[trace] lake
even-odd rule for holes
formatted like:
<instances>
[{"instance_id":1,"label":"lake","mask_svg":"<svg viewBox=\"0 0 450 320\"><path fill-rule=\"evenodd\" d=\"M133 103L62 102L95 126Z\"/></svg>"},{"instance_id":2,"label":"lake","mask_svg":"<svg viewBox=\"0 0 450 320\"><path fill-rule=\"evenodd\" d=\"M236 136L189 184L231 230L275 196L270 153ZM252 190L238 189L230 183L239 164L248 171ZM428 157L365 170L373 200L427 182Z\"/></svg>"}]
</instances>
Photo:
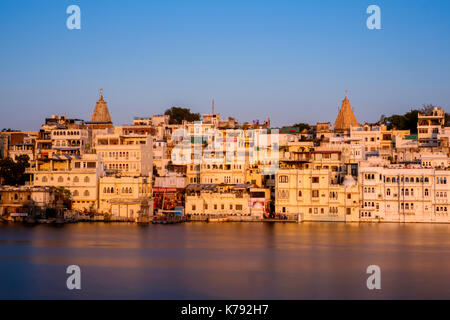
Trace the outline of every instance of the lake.
<instances>
[{"instance_id":1,"label":"lake","mask_svg":"<svg viewBox=\"0 0 450 320\"><path fill-rule=\"evenodd\" d=\"M60 226L44 225L27 226L18 224L0 224L0 299L300 299L450 299L450 225L409 224L279 223L195 223L141 226L130 223L79 223ZM81 269L81 290L68 290L66 268L70 265L78 265ZM378 265L381 270L381 290L368 290L366 268L371 265Z\"/></svg>"}]
</instances>

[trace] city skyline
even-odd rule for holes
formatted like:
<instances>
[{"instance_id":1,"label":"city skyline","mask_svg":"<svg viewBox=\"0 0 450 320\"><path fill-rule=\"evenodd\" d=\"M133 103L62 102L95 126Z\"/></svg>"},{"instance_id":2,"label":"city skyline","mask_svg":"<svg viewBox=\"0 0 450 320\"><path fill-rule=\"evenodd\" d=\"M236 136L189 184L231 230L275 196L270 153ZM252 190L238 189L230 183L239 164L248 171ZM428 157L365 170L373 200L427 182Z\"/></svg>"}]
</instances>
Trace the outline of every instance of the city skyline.
<instances>
[{"instance_id":1,"label":"city skyline","mask_svg":"<svg viewBox=\"0 0 450 320\"><path fill-rule=\"evenodd\" d=\"M347 1L343 4L327 1L317 4L311 1L278 3L269 1L240 3L233 1L211 3L202 1L184 3L176 1L161 3L135 1L132 6L124 6L120 3L77 1L82 13L82 30L67 30L66 25L66 9L72 1L30 3L21 1L10 1L1 3L0 18L3 25L1 36L5 50L0 51L1 112L16 111L0 119L0 127L24 130L36 130L46 115L57 114L88 120L98 95L98 88L105 87L105 97L115 124L131 123L134 116L143 117L162 113L171 106L188 107L194 112L207 113L211 108L211 99L215 100L217 113L237 118L242 122L270 117L273 127L300 123L333 122L347 88L358 122L376 122L381 115L402 114L426 104L434 104L446 109L449 99L450 70L445 54L450 46L445 36L450 29L448 3L441 1L390 2L379 1L382 17L382 30L366 29L367 1Z\"/></svg>"}]
</instances>

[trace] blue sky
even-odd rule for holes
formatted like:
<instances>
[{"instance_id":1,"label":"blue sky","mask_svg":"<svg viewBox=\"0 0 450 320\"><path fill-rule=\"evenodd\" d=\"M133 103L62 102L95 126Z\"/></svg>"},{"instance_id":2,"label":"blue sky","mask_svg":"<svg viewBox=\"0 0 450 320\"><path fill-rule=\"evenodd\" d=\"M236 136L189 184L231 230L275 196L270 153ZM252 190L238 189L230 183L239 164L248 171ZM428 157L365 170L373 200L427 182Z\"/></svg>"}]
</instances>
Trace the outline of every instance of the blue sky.
<instances>
[{"instance_id":1,"label":"blue sky","mask_svg":"<svg viewBox=\"0 0 450 320\"><path fill-rule=\"evenodd\" d=\"M52 114L62 114L88 120L98 97L98 88L104 88L104 96L115 124L131 123L134 116L147 116L160 113L174 104L201 113L210 111L211 100L215 99L216 112L238 118L241 122L270 117L273 125L287 125L300 122L334 121L347 88L358 122L378 120L381 114L403 113L422 104L433 103L448 109L450 98L450 0L397 0L383 1L343 0L268 1L262 0L156 1L88 0L84 1L46 0L35 1L0 0L0 126L25 130L37 130L46 117ZM366 9L371 3L381 7L382 30L368 30L366 26ZM75 3L81 7L81 30L67 30L66 25L66 7Z\"/></svg>"}]
</instances>

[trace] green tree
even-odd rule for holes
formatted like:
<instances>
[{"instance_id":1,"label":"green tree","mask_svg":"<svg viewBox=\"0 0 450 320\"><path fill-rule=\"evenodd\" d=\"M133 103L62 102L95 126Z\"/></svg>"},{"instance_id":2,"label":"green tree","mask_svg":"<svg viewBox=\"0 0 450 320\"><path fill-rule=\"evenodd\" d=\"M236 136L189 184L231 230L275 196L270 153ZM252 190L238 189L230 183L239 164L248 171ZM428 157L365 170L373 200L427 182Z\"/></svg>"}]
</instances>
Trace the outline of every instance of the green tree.
<instances>
[{"instance_id":1,"label":"green tree","mask_svg":"<svg viewBox=\"0 0 450 320\"><path fill-rule=\"evenodd\" d=\"M183 120L187 120L189 122L198 121L201 119L199 113L191 113L190 109L189 108L185 108L175 107L175 106L171 108L166 110L164 114L170 116L170 123L173 124L181 124Z\"/></svg>"},{"instance_id":2,"label":"green tree","mask_svg":"<svg viewBox=\"0 0 450 320\"><path fill-rule=\"evenodd\" d=\"M21 185L25 184L25 171L29 166L29 157L26 155L22 155L20 156L16 156L16 161L14 161L10 158L0 159L0 177L2 181L2 184L9 185Z\"/></svg>"},{"instance_id":3,"label":"green tree","mask_svg":"<svg viewBox=\"0 0 450 320\"><path fill-rule=\"evenodd\" d=\"M72 197L72 193L67 189L63 187L57 187L55 190L55 205L57 200L62 200L64 204L67 208L70 208Z\"/></svg>"},{"instance_id":4,"label":"green tree","mask_svg":"<svg viewBox=\"0 0 450 320\"><path fill-rule=\"evenodd\" d=\"M311 129L310 125L306 123L296 123L298 124L294 124L293 127L297 127L299 128L299 132L302 132L304 129L309 130Z\"/></svg>"}]
</instances>

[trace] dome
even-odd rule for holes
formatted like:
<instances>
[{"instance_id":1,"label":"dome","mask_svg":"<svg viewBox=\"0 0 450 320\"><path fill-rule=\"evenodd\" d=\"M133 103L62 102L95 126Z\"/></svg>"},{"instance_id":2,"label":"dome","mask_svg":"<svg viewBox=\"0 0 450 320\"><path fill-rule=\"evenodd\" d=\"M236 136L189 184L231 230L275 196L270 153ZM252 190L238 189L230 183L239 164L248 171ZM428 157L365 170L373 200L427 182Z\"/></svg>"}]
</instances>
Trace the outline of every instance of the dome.
<instances>
[{"instance_id":1,"label":"dome","mask_svg":"<svg viewBox=\"0 0 450 320\"><path fill-rule=\"evenodd\" d=\"M347 188L348 188L352 187L356 185L356 182L352 175L346 175L342 184L344 186Z\"/></svg>"}]
</instances>

